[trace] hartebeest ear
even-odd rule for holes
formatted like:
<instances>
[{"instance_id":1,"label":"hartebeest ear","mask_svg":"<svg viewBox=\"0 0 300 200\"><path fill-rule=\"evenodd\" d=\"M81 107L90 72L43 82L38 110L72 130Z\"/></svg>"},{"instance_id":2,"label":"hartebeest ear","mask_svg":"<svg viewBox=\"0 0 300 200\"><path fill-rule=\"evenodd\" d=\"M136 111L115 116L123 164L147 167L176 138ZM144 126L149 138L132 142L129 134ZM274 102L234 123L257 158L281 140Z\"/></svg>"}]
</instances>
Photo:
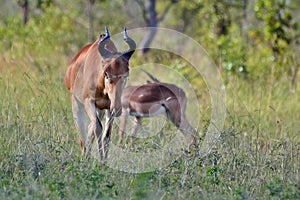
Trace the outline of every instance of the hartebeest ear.
<instances>
[{"instance_id":1,"label":"hartebeest ear","mask_svg":"<svg viewBox=\"0 0 300 200\"><path fill-rule=\"evenodd\" d=\"M98 44L98 50L103 59L104 60L108 60L111 56L112 58L113 53L109 50L106 48L105 48L107 41L109 41L110 38L110 34L107 27L105 29L105 36L102 38L101 39Z\"/></svg>"},{"instance_id":2,"label":"hartebeest ear","mask_svg":"<svg viewBox=\"0 0 300 200\"><path fill-rule=\"evenodd\" d=\"M129 49L127 51L123 52L123 57L127 60L129 60L134 52L136 48L136 44L134 40L129 37L127 33L126 27L124 27L123 35L124 37L124 41L129 45Z\"/></svg>"}]
</instances>

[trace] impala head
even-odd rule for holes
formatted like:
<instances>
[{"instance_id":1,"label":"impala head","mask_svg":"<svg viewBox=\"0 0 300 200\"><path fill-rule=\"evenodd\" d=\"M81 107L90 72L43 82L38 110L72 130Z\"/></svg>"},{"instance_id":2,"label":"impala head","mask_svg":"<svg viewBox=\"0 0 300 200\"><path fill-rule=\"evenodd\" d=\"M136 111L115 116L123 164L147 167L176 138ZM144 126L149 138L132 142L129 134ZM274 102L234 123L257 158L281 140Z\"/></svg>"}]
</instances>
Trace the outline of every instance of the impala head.
<instances>
[{"instance_id":1,"label":"impala head","mask_svg":"<svg viewBox=\"0 0 300 200\"><path fill-rule=\"evenodd\" d=\"M129 74L129 60L134 52L136 47L136 43L128 36L125 27L123 33L125 42L129 45L129 49L123 52L113 52L106 48L106 44L109 40L110 36L108 29L106 27L106 35L102 38L98 44L98 50L102 58L102 64L104 71L104 91L108 96L110 100L110 111L114 113L115 116L119 116L121 113L121 99L122 91L126 83L126 80Z\"/></svg>"}]
</instances>

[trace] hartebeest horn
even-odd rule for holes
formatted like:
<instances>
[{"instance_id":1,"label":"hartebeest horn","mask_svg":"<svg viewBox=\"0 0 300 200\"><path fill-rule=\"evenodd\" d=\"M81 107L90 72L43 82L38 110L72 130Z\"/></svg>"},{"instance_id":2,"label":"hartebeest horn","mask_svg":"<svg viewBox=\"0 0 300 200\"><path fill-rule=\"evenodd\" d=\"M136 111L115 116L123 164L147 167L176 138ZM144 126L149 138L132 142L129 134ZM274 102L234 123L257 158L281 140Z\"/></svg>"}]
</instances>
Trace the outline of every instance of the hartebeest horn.
<instances>
[{"instance_id":1,"label":"hartebeest horn","mask_svg":"<svg viewBox=\"0 0 300 200\"><path fill-rule=\"evenodd\" d=\"M106 41L110 38L110 34L107 27L105 29L105 36L99 41L98 46L98 50L104 60L105 60L111 57L114 54L111 51L105 48Z\"/></svg>"},{"instance_id":2,"label":"hartebeest horn","mask_svg":"<svg viewBox=\"0 0 300 200\"><path fill-rule=\"evenodd\" d=\"M124 27L123 35L124 37L124 41L129 45L129 49L127 51L123 52L123 55L128 61L134 52L136 48L136 44L134 40L129 37L127 33L126 27Z\"/></svg>"}]
</instances>

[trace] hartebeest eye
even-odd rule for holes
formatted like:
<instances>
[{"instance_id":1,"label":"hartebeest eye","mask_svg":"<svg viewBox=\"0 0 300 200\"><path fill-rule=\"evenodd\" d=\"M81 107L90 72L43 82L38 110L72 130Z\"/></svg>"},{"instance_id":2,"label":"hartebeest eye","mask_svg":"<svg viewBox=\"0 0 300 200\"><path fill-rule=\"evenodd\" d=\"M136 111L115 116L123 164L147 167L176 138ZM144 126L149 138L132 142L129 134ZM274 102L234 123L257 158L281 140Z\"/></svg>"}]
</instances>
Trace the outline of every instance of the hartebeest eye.
<instances>
[{"instance_id":1,"label":"hartebeest eye","mask_svg":"<svg viewBox=\"0 0 300 200\"><path fill-rule=\"evenodd\" d=\"M106 76L105 77L105 82L108 84L112 84L113 82L114 81L110 78Z\"/></svg>"}]
</instances>

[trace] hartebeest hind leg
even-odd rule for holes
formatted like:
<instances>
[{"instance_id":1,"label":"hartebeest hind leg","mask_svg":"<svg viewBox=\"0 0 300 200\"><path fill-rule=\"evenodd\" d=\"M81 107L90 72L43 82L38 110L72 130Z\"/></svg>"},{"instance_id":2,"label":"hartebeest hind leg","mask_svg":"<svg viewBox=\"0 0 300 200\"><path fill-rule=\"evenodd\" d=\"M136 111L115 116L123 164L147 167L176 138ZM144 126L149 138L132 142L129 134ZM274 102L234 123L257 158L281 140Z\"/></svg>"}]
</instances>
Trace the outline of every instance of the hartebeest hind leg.
<instances>
[{"instance_id":1,"label":"hartebeest hind leg","mask_svg":"<svg viewBox=\"0 0 300 200\"><path fill-rule=\"evenodd\" d=\"M85 113L84 106L78 101L76 97L72 95L71 99L72 101L72 106L73 116L76 128L80 138L80 145L82 154L85 154L86 152L86 141L85 124Z\"/></svg>"}]
</instances>

